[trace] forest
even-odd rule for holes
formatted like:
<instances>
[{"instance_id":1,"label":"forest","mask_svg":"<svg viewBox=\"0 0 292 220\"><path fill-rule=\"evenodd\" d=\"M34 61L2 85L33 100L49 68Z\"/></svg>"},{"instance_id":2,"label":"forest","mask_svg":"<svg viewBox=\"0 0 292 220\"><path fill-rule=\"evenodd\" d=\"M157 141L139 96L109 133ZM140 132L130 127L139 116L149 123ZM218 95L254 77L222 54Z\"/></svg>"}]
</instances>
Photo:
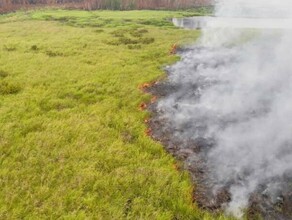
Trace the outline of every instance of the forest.
<instances>
[{"instance_id":1,"label":"forest","mask_svg":"<svg viewBox=\"0 0 292 220\"><path fill-rule=\"evenodd\" d=\"M79 9L90 10L102 9L115 10L124 10L157 9L180 9L196 7L201 6L205 6L210 4L211 0L0 0L0 13L8 12L19 9L32 8L42 6L55 6L59 7Z\"/></svg>"}]
</instances>

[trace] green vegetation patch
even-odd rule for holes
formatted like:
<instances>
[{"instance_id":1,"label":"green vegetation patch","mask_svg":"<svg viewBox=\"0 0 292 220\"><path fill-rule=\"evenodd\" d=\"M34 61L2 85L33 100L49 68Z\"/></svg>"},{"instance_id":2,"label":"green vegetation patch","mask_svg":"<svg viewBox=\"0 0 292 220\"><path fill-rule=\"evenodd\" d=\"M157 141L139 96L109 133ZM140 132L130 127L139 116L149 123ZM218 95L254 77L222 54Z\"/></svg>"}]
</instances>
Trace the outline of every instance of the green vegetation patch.
<instances>
[{"instance_id":1,"label":"green vegetation patch","mask_svg":"<svg viewBox=\"0 0 292 220\"><path fill-rule=\"evenodd\" d=\"M33 19L51 21L55 21L65 25L82 28L88 27L103 28L114 28L118 26L127 27L134 27L138 26L142 27L147 26L153 26L163 28L175 28L172 24L171 20L174 16L177 17L183 17L203 15L205 13L203 8L199 8L197 9L189 10L173 12L169 11L129 11L93 11L89 12L79 11L66 11L48 10L41 12L37 12L25 15L28 17Z\"/></svg>"},{"instance_id":2,"label":"green vegetation patch","mask_svg":"<svg viewBox=\"0 0 292 220\"><path fill-rule=\"evenodd\" d=\"M3 50L10 52L12 51L16 51L16 46L14 45L4 45L3 48Z\"/></svg>"},{"instance_id":3,"label":"green vegetation patch","mask_svg":"<svg viewBox=\"0 0 292 220\"><path fill-rule=\"evenodd\" d=\"M122 45L128 45L128 48L131 49L141 49L141 44L149 44L154 43L155 39L152 37L143 36L149 31L146 29L140 29L136 27L137 28L125 29L118 29L110 33L114 37L114 39L105 41L107 42L105 43L111 45L117 45L115 46Z\"/></svg>"},{"instance_id":4,"label":"green vegetation patch","mask_svg":"<svg viewBox=\"0 0 292 220\"><path fill-rule=\"evenodd\" d=\"M5 70L0 70L0 79L3 78L5 78L9 75L8 72L4 71Z\"/></svg>"},{"instance_id":5,"label":"green vegetation patch","mask_svg":"<svg viewBox=\"0 0 292 220\"><path fill-rule=\"evenodd\" d=\"M0 81L0 95L5 95L14 94L18 93L21 89L21 87L17 84L9 82L4 81Z\"/></svg>"},{"instance_id":6,"label":"green vegetation patch","mask_svg":"<svg viewBox=\"0 0 292 220\"><path fill-rule=\"evenodd\" d=\"M4 95L17 94L19 91L20 93L21 88L19 84L10 80L11 81L6 80L6 79L9 75L9 73L3 70L0 70L0 95Z\"/></svg>"},{"instance_id":7,"label":"green vegetation patch","mask_svg":"<svg viewBox=\"0 0 292 220\"><path fill-rule=\"evenodd\" d=\"M164 75L162 66L175 62L179 58L169 53L171 46L195 40L199 32L158 26L137 24L137 20L159 20L163 23L165 18L180 16L175 12L151 11L113 12L109 11L91 12L79 11L45 10L26 13L17 13L0 17L0 48L11 48L0 50L0 95L0 219L183 219L214 219L214 217L198 210L192 203L192 187L189 176L176 168L174 159L164 151L163 147L145 134L146 127L143 121L149 116L147 112L141 112L138 107L140 103L149 101L151 97L137 89L141 84L153 81ZM67 22L90 23L100 18L109 23L101 28L85 24L83 29ZM119 40L123 37L122 44L112 45L104 42ZM123 32L125 22L129 23L127 30Z\"/></svg>"}]
</instances>

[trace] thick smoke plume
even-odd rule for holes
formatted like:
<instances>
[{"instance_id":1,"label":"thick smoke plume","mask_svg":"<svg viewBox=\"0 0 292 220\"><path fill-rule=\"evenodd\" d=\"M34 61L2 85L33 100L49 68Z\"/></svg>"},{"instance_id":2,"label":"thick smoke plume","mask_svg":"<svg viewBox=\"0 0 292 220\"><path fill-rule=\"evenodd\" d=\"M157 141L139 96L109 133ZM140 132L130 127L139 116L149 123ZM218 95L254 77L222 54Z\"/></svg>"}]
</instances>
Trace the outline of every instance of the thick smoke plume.
<instances>
[{"instance_id":1,"label":"thick smoke plume","mask_svg":"<svg viewBox=\"0 0 292 220\"><path fill-rule=\"evenodd\" d=\"M281 194L284 194L291 190L292 175L292 33L290 29L231 29L218 27L205 30L199 45L182 54L182 60L170 68L169 83L174 85L175 92L165 97L159 102L158 107L163 113L161 119L168 122L175 130L175 137L183 142L187 140L197 141L202 139L213 144L211 148L205 151L210 178L213 182L214 193L222 187L227 187L232 199L226 206L226 211L239 216L248 205L250 197L256 191L266 195L272 200L277 200ZM217 2L216 9L216 16L254 18L262 20L268 18L270 22L288 18L292 13L292 4L290 0L222 0Z\"/></svg>"}]
</instances>

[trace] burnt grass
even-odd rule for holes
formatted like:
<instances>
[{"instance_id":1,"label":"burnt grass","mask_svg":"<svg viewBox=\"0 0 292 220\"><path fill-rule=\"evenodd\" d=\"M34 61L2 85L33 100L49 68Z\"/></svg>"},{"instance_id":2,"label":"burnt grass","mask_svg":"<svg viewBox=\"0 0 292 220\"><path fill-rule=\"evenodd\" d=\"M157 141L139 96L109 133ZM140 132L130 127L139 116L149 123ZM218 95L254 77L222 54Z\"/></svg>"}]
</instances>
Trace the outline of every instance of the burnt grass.
<instances>
[{"instance_id":1,"label":"burnt grass","mask_svg":"<svg viewBox=\"0 0 292 220\"><path fill-rule=\"evenodd\" d=\"M151 118L147 122L149 134L153 139L161 143L167 151L179 161L178 169L188 171L194 185L193 198L193 202L197 204L201 209L217 213L223 211L227 203L231 201L231 196L229 192L230 186L227 185L223 187L214 195L213 182L209 177L208 172L208 168L206 159L206 155L213 146L212 140L208 140L201 138L194 140L186 140L182 141L177 139L173 134L176 132L169 122L160 117L163 113L158 107L157 101L158 101L180 89L180 87L169 82L167 78L151 84L143 88L144 92L151 94L155 97L156 102L152 102L147 105L147 109L151 114ZM282 195L277 198L277 201L272 201L271 198L263 193L265 185L250 196L249 205L246 211L246 215L247 219L283 220L292 219L292 196L291 187L282 193ZM178 49L179 55L190 49L186 48L184 49L180 48ZM286 185L290 185L292 181L291 179L283 179ZM169 74L168 70L165 70L167 74ZM196 84L192 87L196 89Z\"/></svg>"}]
</instances>

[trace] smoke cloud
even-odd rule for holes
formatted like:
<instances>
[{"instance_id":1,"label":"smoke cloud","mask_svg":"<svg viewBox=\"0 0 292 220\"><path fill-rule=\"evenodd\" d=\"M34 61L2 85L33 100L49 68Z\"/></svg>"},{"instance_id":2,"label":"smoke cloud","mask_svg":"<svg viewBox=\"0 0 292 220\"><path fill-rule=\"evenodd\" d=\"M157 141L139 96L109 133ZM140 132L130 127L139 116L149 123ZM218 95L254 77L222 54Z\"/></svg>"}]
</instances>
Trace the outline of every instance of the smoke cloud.
<instances>
[{"instance_id":1,"label":"smoke cloud","mask_svg":"<svg viewBox=\"0 0 292 220\"><path fill-rule=\"evenodd\" d=\"M205 151L205 158L207 162L210 177L213 181L214 192L221 187L227 186L232 199L226 206L226 211L240 217L247 206L251 195L257 191L275 200L282 194L291 191L292 173L292 34L291 29L239 29L214 27L203 30L203 35L198 44L181 54L181 61L169 68L169 76L168 83L174 85L176 89L170 94L161 99L157 108L162 112L161 119L168 122L175 130L174 136L181 141L203 139L212 143L212 148ZM288 18L292 15L292 3L288 0L221 0L216 3L216 16L251 18L263 19L268 18L270 22Z\"/></svg>"}]
</instances>

